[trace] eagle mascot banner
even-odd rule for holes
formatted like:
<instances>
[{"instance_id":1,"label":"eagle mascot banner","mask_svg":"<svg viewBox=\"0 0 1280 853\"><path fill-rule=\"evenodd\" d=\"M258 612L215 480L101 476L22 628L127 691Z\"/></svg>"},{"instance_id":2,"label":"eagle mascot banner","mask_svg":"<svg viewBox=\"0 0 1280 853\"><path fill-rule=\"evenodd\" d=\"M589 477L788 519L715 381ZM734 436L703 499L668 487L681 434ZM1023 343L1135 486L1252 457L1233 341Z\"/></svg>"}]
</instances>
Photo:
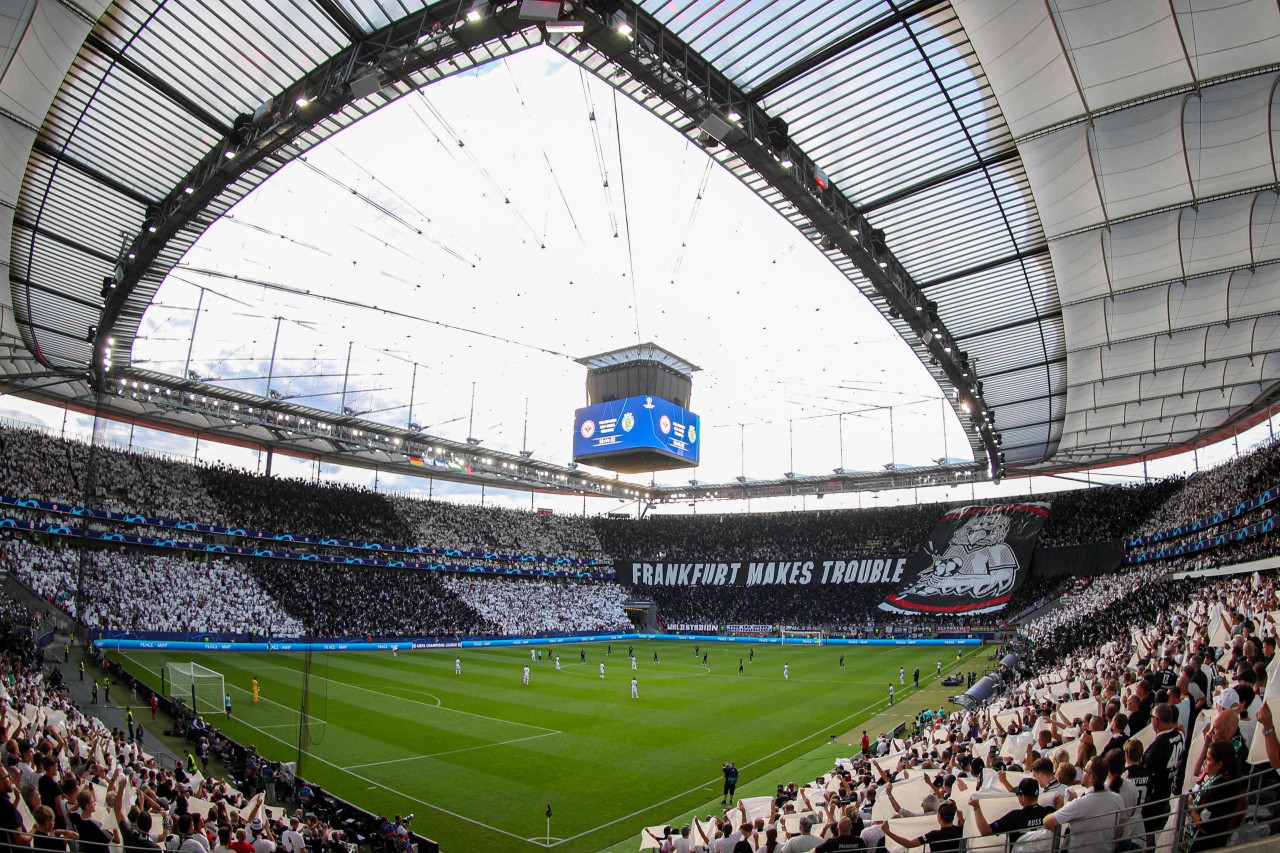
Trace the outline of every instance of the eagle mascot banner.
<instances>
[{"instance_id":1,"label":"eagle mascot banner","mask_svg":"<svg viewBox=\"0 0 1280 853\"><path fill-rule=\"evenodd\" d=\"M1040 532L1049 512L1048 504L1027 503L1014 505L969 506L954 509L941 518L926 541L906 565L904 575L908 583L902 590L889 596L879 607L883 610L900 613L945 614L966 615L1000 610L1007 604L1025 576Z\"/></svg>"}]
</instances>

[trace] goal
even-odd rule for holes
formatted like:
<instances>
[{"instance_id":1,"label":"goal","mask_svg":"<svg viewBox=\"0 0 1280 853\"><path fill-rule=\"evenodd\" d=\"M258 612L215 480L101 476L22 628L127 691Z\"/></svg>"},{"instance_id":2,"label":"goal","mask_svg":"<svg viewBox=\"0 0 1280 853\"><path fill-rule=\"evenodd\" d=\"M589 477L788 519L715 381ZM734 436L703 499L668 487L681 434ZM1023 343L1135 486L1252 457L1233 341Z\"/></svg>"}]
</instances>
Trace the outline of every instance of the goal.
<instances>
[{"instance_id":1,"label":"goal","mask_svg":"<svg viewBox=\"0 0 1280 853\"><path fill-rule=\"evenodd\" d=\"M223 676L218 672L191 662L183 663L170 662L165 665L163 673L163 691L168 697L184 699L197 714L219 713L224 711L225 684Z\"/></svg>"},{"instance_id":2,"label":"goal","mask_svg":"<svg viewBox=\"0 0 1280 853\"><path fill-rule=\"evenodd\" d=\"M826 633L820 630L799 630L783 628L780 632L781 644L785 645L790 642L791 644L824 645Z\"/></svg>"}]
</instances>

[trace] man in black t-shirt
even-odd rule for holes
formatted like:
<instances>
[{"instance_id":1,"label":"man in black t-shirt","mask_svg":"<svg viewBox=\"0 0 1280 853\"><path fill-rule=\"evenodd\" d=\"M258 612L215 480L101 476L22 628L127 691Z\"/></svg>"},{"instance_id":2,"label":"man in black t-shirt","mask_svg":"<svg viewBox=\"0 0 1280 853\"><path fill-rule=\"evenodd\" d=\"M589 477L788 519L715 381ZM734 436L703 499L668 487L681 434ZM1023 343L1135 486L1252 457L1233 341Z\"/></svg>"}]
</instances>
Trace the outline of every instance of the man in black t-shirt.
<instances>
[{"instance_id":1,"label":"man in black t-shirt","mask_svg":"<svg viewBox=\"0 0 1280 853\"><path fill-rule=\"evenodd\" d=\"M48 806L54 813L54 829L68 829L63 815L61 786L56 774L58 765L56 759L46 754L40 761L42 774L37 781L37 787L40 797L41 804Z\"/></svg>"},{"instance_id":2,"label":"man in black t-shirt","mask_svg":"<svg viewBox=\"0 0 1280 853\"><path fill-rule=\"evenodd\" d=\"M120 842L119 833L107 833L94 817L96 806L92 793L88 790L82 790L76 799L80 810L72 813L73 827L79 834L79 850L83 853L109 853L109 844Z\"/></svg>"},{"instance_id":3,"label":"man in black t-shirt","mask_svg":"<svg viewBox=\"0 0 1280 853\"><path fill-rule=\"evenodd\" d=\"M1162 663L1161 669L1156 672L1154 677L1156 686L1159 689L1167 690L1176 685L1177 679L1177 672L1174 660L1170 657L1165 657Z\"/></svg>"},{"instance_id":4,"label":"man in black t-shirt","mask_svg":"<svg viewBox=\"0 0 1280 853\"><path fill-rule=\"evenodd\" d=\"M1124 750L1127 762L1124 775L1133 782L1138 793L1137 805L1142 805L1147 801L1150 784L1150 774L1142 764L1142 760L1145 749L1140 740L1128 740L1125 745Z\"/></svg>"},{"instance_id":5,"label":"man in black t-shirt","mask_svg":"<svg viewBox=\"0 0 1280 853\"><path fill-rule=\"evenodd\" d=\"M28 849L31 844L31 836L25 833L24 822L13 800L18 796L13 789L13 781L10 775L10 770L19 773L15 768L0 768L0 850L4 853Z\"/></svg>"},{"instance_id":6,"label":"man in black t-shirt","mask_svg":"<svg viewBox=\"0 0 1280 853\"><path fill-rule=\"evenodd\" d=\"M124 791L128 784L128 779L121 776L115 793L114 812L124 847L128 850L143 849L157 851L161 849L159 844L151 838L152 820L151 815L144 810L138 810L133 821L129 820L122 809Z\"/></svg>"},{"instance_id":7,"label":"man in black t-shirt","mask_svg":"<svg viewBox=\"0 0 1280 853\"><path fill-rule=\"evenodd\" d=\"M1236 692L1239 703L1238 711L1242 719L1249 719L1248 712L1256 695L1256 688L1257 674L1251 668L1242 668L1235 676L1235 681L1232 686Z\"/></svg>"},{"instance_id":8,"label":"man in black t-shirt","mask_svg":"<svg viewBox=\"0 0 1280 853\"><path fill-rule=\"evenodd\" d=\"M1128 721L1128 715L1122 712L1118 712L1114 716L1105 734L1094 734L1094 740L1095 744L1105 741L1105 747L1098 752L1103 755L1113 749L1122 749L1129 738L1127 731Z\"/></svg>"},{"instance_id":9,"label":"man in black t-shirt","mask_svg":"<svg viewBox=\"0 0 1280 853\"><path fill-rule=\"evenodd\" d=\"M1185 749L1185 738L1177 729L1177 711L1167 704L1159 704L1153 710L1151 726L1158 735L1142 756L1142 765L1148 776L1148 785L1146 801L1142 811L1147 837L1147 847L1154 847L1154 836L1165 826L1170 810L1168 799L1172 795L1176 785L1180 763Z\"/></svg>"},{"instance_id":10,"label":"man in black t-shirt","mask_svg":"<svg viewBox=\"0 0 1280 853\"><path fill-rule=\"evenodd\" d=\"M884 827L885 835L904 848L911 848L927 845L929 853L959 853L962 840L963 830L961 826L955 825L957 807L955 803L948 800L939 805L937 813L939 828L914 838L905 838L891 831L887 824Z\"/></svg>"},{"instance_id":11,"label":"man in black t-shirt","mask_svg":"<svg viewBox=\"0 0 1280 853\"><path fill-rule=\"evenodd\" d=\"M815 853L857 853L866 849L859 836L853 834L853 821L846 817L840 819L837 826L837 835L819 844L815 849Z\"/></svg>"},{"instance_id":12,"label":"man in black t-shirt","mask_svg":"<svg viewBox=\"0 0 1280 853\"><path fill-rule=\"evenodd\" d=\"M1008 843L1013 844L1025 831L1042 828L1044 816L1052 813L1054 809L1038 804L1039 784L1032 778L1025 778L1017 784L1015 791L1020 807L989 824L982 812L982 799L975 796L970 799L976 825L980 834L984 836L999 834L1008 834Z\"/></svg>"}]
</instances>

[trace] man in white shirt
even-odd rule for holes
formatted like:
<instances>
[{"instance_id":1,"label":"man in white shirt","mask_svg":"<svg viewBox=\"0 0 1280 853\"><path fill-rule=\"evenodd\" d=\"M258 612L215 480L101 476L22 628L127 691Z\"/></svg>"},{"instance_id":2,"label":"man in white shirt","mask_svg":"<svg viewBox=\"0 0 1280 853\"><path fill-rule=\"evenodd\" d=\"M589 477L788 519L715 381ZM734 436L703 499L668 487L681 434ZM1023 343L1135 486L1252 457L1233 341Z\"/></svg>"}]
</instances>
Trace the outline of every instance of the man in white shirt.
<instances>
[{"instance_id":1,"label":"man in white shirt","mask_svg":"<svg viewBox=\"0 0 1280 853\"><path fill-rule=\"evenodd\" d=\"M256 853L275 853L277 846L269 826L256 817L250 824L250 835L253 839L251 843Z\"/></svg>"},{"instance_id":2,"label":"man in white shirt","mask_svg":"<svg viewBox=\"0 0 1280 853\"><path fill-rule=\"evenodd\" d=\"M821 842L820 838L811 833L813 822L810 817L806 816L800 819L800 834L792 836L781 848L781 853L807 853L817 847Z\"/></svg>"},{"instance_id":3,"label":"man in white shirt","mask_svg":"<svg viewBox=\"0 0 1280 853\"><path fill-rule=\"evenodd\" d=\"M1084 783L1091 789L1083 795L1074 799L1044 819L1044 828L1052 830L1062 827L1069 829L1067 849L1072 853L1111 853L1123 831L1119 816L1126 807L1121 795L1106 790L1107 772L1106 762L1099 756L1090 761L1084 772Z\"/></svg>"},{"instance_id":4,"label":"man in white shirt","mask_svg":"<svg viewBox=\"0 0 1280 853\"><path fill-rule=\"evenodd\" d=\"M290 825L288 829L283 832L281 837L280 846L286 853L304 853L305 849L305 841L299 829L299 820L296 816L290 818Z\"/></svg>"}]
</instances>

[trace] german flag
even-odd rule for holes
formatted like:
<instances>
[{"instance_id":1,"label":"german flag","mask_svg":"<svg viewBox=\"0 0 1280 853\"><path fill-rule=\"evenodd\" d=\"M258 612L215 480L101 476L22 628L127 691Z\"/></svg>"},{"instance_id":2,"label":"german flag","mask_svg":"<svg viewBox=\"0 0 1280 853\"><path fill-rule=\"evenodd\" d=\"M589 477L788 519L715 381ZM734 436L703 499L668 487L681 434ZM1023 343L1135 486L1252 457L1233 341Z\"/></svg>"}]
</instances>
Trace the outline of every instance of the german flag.
<instances>
[{"instance_id":1,"label":"german flag","mask_svg":"<svg viewBox=\"0 0 1280 853\"><path fill-rule=\"evenodd\" d=\"M425 461L422 456L414 455L409 455L408 459L411 465L419 467L425 467Z\"/></svg>"}]
</instances>

